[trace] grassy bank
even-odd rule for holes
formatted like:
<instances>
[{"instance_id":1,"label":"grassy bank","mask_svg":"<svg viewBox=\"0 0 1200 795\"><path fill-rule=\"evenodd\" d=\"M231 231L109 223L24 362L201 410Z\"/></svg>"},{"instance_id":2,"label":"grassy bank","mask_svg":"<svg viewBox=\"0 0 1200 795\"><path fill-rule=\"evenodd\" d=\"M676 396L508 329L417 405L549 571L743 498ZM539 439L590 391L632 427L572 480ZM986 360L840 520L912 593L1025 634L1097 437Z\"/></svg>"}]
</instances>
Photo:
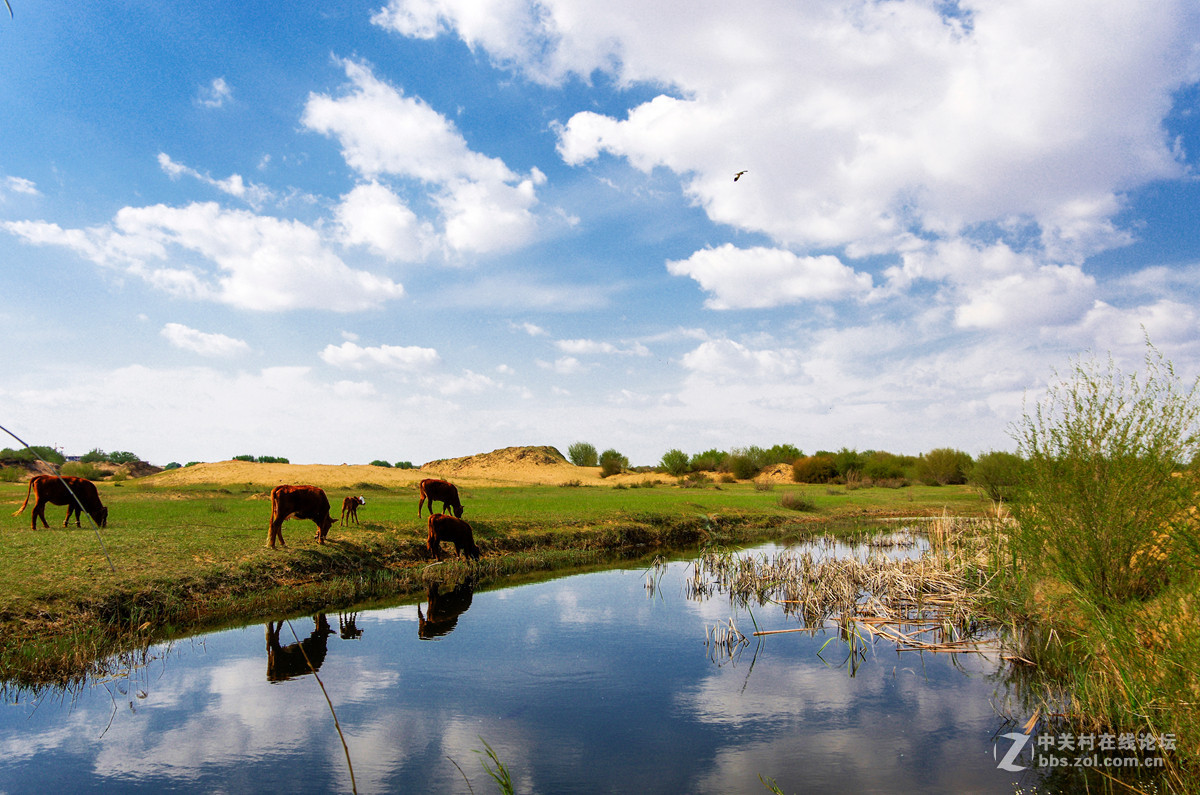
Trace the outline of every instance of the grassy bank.
<instances>
[{"instance_id":1,"label":"grassy bank","mask_svg":"<svg viewBox=\"0 0 1200 795\"><path fill-rule=\"evenodd\" d=\"M110 513L109 526L97 535L89 526L61 528L65 508L49 507L50 529L29 530L30 507L18 517L9 516L25 498L25 484L0 484L0 515L7 565L0 570L0 676L30 683L67 681L84 673L94 661L122 649L192 631L312 609L422 591L429 572L424 522L416 517L416 492L356 484L354 489L329 489L331 503L351 493L366 495L358 525L335 524L326 546L315 544L313 523L291 519L283 525L287 549L264 548L271 503L262 485L204 484L165 489L127 481L99 486ZM539 486L463 488L463 500L484 556L479 575L495 579L594 563L600 556L666 547L687 547L714 540L726 542L794 534L815 523L865 517L980 512L984 506L966 487L914 487L895 489L786 485L764 490L746 482L684 489L670 484L636 488Z\"/></svg>"},{"instance_id":2,"label":"grassy bank","mask_svg":"<svg viewBox=\"0 0 1200 795\"><path fill-rule=\"evenodd\" d=\"M1004 677L1023 698L1022 716L1035 718L1040 733L1102 737L1167 738L1170 748L1139 746L1135 753L1162 760L1166 769L1145 771L1143 780L1130 770L1118 780L1102 769L1059 770L1059 783L1065 787L1106 793L1143 792L1200 793L1200 615L1200 578L1185 569L1164 581L1162 589L1148 598L1116 602L1100 600L1051 571L1026 567L1010 558L992 561L988 592L992 601L982 608L1005 627L1006 649L1015 661ZM1007 538L992 547L1005 549Z\"/></svg>"},{"instance_id":3,"label":"grassy bank","mask_svg":"<svg viewBox=\"0 0 1200 795\"><path fill-rule=\"evenodd\" d=\"M1025 469L1014 505L1015 520L996 548L1004 551L994 562L994 590L1006 599L996 611L1008 615L1022 655L1032 664L1028 692L1043 694L1034 705L1040 713L1078 733L1112 732L1159 737L1171 734L1175 747L1167 753L1169 787L1180 792L1200 792L1200 555L1200 378L1185 384L1149 342L1142 371L1124 374L1111 361L1079 358L1014 429Z\"/></svg>"},{"instance_id":4,"label":"grassy bank","mask_svg":"<svg viewBox=\"0 0 1200 795\"><path fill-rule=\"evenodd\" d=\"M1007 624L1012 654L1027 663L1011 670L1027 697L1026 715L1040 715L1043 726L1082 736L1103 734L1168 737L1174 747L1168 751L1156 750L1169 765L1162 780L1171 792L1200 792L1200 580L1192 564L1181 564L1152 595L1137 599L1113 600L1099 598L1049 567L1032 567L1010 558L994 568L990 591L998 598L987 610ZM1104 784L1103 772L1091 771L1093 783ZM1099 791L1125 792L1123 787L1104 786ZM1153 756L1156 749L1141 749Z\"/></svg>"}]
</instances>

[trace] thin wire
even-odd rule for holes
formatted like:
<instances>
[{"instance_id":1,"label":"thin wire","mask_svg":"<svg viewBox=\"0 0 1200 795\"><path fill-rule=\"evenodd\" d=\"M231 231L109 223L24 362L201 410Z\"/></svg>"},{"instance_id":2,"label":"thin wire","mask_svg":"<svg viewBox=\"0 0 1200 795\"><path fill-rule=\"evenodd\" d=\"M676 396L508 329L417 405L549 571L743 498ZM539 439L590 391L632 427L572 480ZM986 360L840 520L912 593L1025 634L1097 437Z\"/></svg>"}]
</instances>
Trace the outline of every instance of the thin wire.
<instances>
[{"instance_id":1,"label":"thin wire","mask_svg":"<svg viewBox=\"0 0 1200 795\"><path fill-rule=\"evenodd\" d=\"M83 503L72 490L68 482L59 475L57 467L44 459L28 444L14 433L0 424L0 430L5 432L19 443L36 458L51 469L59 479L77 505L82 507ZM116 570L99 530L99 525L89 511L83 510L89 517L95 534L112 573L117 574Z\"/></svg>"}]
</instances>

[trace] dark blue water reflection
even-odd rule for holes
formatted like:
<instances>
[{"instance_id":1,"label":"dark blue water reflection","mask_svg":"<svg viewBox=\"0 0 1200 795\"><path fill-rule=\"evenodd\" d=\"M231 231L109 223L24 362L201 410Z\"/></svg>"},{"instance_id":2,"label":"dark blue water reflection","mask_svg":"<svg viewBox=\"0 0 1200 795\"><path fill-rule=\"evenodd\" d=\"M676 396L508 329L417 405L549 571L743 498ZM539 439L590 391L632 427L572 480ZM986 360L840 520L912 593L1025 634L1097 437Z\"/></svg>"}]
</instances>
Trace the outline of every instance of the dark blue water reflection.
<instances>
[{"instance_id":1,"label":"dark blue water reflection","mask_svg":"<svg viewBox=\"0 0 1200 795\"><path fill-rule=\"evenodd\" d=\"M482 768L485 739L511 772L518 792L766 793L759 776L775 779L785 792L1012 792L1021 775L997 770L992 736L1002 729L991 702L1005 698L994 661L975 655L899 655L889 643L874 644L851 677L844 644L836 640L817 656L829 634L769 636L731 661L705 646L706 629L731 618L749 636L753 620L722 597L699 603L683 596L688 563L669 565L650 594L645 570L609 571L486 593L442 588L433 601L368 612L293 619L279 627L253 626L177 643L126 677L93 684L74 696L23 697L0 711L0 792L93 791L319 792L351 790L347 760L320 687L298 660L297 639L318 669L345 735L359 792L468 792L463 772L478 795L497 790ZM754 607L754 618L764 629L797 626L776 607Z\"/></svg>"}]
</instances>

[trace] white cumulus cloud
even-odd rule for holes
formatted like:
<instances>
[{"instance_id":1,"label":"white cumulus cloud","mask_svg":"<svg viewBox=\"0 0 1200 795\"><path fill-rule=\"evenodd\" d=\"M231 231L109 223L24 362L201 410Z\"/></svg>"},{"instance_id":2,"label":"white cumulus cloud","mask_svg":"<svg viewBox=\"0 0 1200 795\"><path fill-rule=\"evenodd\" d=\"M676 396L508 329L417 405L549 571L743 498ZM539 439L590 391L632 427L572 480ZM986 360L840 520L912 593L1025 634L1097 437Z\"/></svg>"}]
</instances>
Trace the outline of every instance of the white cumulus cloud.
<instances>
[{"instance_id":1,"label":"white cumulus cloud","mask_svg":"<svg viewBox=\"0 0 1200 795\"><path fill-rule=\"evenodd\" d=\"M646 356L650 355L650 350L640 343L633 343L627 347L620 347L612 343L587 339L572 339L568 340L557 340L554 346L565 353L576 355L625 355Z\"/></svg>"},{"instance_id":2,"label":"white cumulus cloud","mask_svg":"<svg viewBox=\"0 0 1200 795\"><path fill-rule=\"evenodd\" d=\"M347 341L338 346L330 344L320 354L320 358L327 363L334 366L359 370L374 367L412 371L422 371L438 363L440 358L436 350L417 346L405 346L383 345L372 347L363 347L352 341Z\"/></svg>"},{"instance_id":3,"label":"white cumulus cloud","mask_svg":"<svg viewBox=\"0 0 1200 795\"><path fill-rule=\"evenodd\" d=\"M1114 222L1128 188L1185 173L1177 145L1164 133L1163 120L1176 91L1200 78L1194 43L1200 27L1200 6L1188 0L1132 5L1122 0L1063 0L1056 3L901 0L886 3L768 0L750 6L621 0L600 4L579 0L391 0L372 20L385 28L416 39L455 34L473 50L486 52L495 64L551 86L603 72L620 84L658 86L659 94L619 116L583 109L557 125L560 154L567 163L580 166L608 153L641 170L670 169L713 221L767 234L778 245L810 250L844 246L851 255L900 251L915 231L927 238L969 235L980 226L1028 225L1039 239L1048 263L1077 264L1083 257L1130 239ZM748 168L748 175L735 184L731 175Z\"/></svg>"},{"instance_id":4,"label":"white cumulus cloud","mask_svg":"<svg viewBox=\"0 0 1200 795\"><path fill-rule=\"evenodd\" d=\"M533 209L537 205L536 188L546 178L536 167L525 177L513 172L502 160L472 150L453 123L418 97L411 97L376 77L368 66L346 59L343 64L350 85L341 96L311 94L301 120L307 128L339 140L346 164L372 181L387 176L417 180L432 190L432 200L441 210L444 239L453 251L484 252L517 246L531 239L538 225Z\"/></svg>"},{"instance_id":5,"label":"white cumulus cloud","mask_svg":"<svg viewBox=\"0 0 1200 795\"><path fill-rule=\"evenodd\" d=\"M258 209L274 198L273 192L266 187L253 183L247 183L238 173L224 179L217 179L175 161L166 153L159 153L157 160L163 172L173 179L188 176L229 195L244 201L253 208Z\"/></svg>"},{"instance_id":6,"label":"white cumulus cloud","mask_svg":"<svg viewBox=\"0 0 1200 795\"><path fill-rule=\"evenodd\" d=\"M251 349L246 342L220 333L207 333L176 323L167 323L160 332L172 345L184 350L188 350L206 357L228 357L247 352Z\"/></svg>"},{"instance_id":7,"label":"white cumulus cloud","mask_svg":"<svg viewBox=\"0 0 1200 795\"><path fill-rule=\"evenodd\" d=\"M955 318L957 325L966 328L1023 328L1072 324L1080 320L1095 301L1095 281L1075 266L1044 266L1031 273L1014 273L983 283L969 292L966 301L956 309Z\"/></svg>"},{"instance_id":8,"label":"white cumulus cloud","mask_svg":"<svg viewBox=\"0 0 1200 795\"><path fill-rule=\"evenodd\" d=\"M402 285L365 271L351 269L326 245L318 231L302 222L223 209L214 203L195 203L180 208L161 205L122 208L111 224L83 229L67 229L45 222L8 222L1 226L32 244L63 246L96 263L126 271L171 294L202 300L211 300L244 309L274 311L315 308L343 312L375 308L404 294Z\"/></svg>"},{"instance_id":9,"label":"white cumulus cloud","mask_svg":"<svg viewBox=\"0 0 1200 795\"><path fill-rule=\"evenodd\" d=\"M763 308L807 301L830 301L864 297L871 292L872 280L870 274L858 273L833 256L802 257L786 250L757 247L743 250L727 243L719 247L697 251L685 260L667 262L670 274L693 277L711 296L705 305L716 309Z\"/></svg>"},{"instance_id":10,"label":"white cumulus cloud","mask_svg":"<svg viewBox=\"0 0 1200 795\"><path fill-rule=\"evenodd\" d=\"M228 84L224 77L217 77L200 89L196 102L203 107L210 108L220 108L232 99L232 89Z\"/></svg>"},{"instance_id":11,"label":"white cumulus cloud","mask_svg":"<svg viewBox=\"0 0 1200 795\"><path fill-rule=\"evenodd\" d=\"M797 353L787 350L753 349L733 340L720 339L704 342L683 356L682 361L684 367L693 373L718 379L734 380L752 384L758 379L776 380L794 377L801 373L801 360Z\"/></svg>"},{"instance_id":12,"label":"white cumulus cloud","mask_svg":"<svg viewBox=\"0 0 1200 795\"><path fill-rule=\"evenodd\" d=\"M403 261L422 261L436 244L436 234L429 223L421 221L405 202L387 187L375 182L357 186L343 197L336 211L336 219L341 231L343 241L350 245L364 245L377 254L390 260Z\"/></svg>"},{"instance_id":13,"label":"white cumulus cloud","mask_svg":"<svg viewBox=\"0 0 1200 795\"><path fill-rule=\"evenodd\" d=\"M20 194L32 196L36 196L40 195L35 183L29 179L12 176L6 176L0 183L0 198L1 200L6 192L16 194Z\"/></svg>"}]
</instances>

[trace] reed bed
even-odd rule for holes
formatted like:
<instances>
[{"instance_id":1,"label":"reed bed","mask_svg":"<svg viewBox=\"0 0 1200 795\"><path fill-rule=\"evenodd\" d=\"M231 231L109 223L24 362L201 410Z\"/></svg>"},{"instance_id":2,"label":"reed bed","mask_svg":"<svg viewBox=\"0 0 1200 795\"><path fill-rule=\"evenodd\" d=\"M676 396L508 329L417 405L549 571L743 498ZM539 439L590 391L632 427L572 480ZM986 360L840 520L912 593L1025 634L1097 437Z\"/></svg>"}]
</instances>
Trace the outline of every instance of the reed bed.
<instances>
[{"instance_id":1,"label":"reed bed","mask_svg":"<svg viewBox=\"0 0 1200 795\"><path fill-rule=\"evenodd\" d=\"M741 605L778 603L786 615L798 617L801 626L792 629L755 631L754 636L820 630L832 625L896 643L899 649L935 652L978 652L999 650L999 641L990 622L984 620L987 580L983 569L973 563L974 554L929 550L920 556L899 558L883 554L879 550L908 546L908 541L894 533L867 543L871 553L864 559L855 556L825 557L812 552L787 550L772 554L738 555L722 550L707 551L697 558L684 588L688 598L705 599L724 593Z\"/></svg>"}]
</instances>

